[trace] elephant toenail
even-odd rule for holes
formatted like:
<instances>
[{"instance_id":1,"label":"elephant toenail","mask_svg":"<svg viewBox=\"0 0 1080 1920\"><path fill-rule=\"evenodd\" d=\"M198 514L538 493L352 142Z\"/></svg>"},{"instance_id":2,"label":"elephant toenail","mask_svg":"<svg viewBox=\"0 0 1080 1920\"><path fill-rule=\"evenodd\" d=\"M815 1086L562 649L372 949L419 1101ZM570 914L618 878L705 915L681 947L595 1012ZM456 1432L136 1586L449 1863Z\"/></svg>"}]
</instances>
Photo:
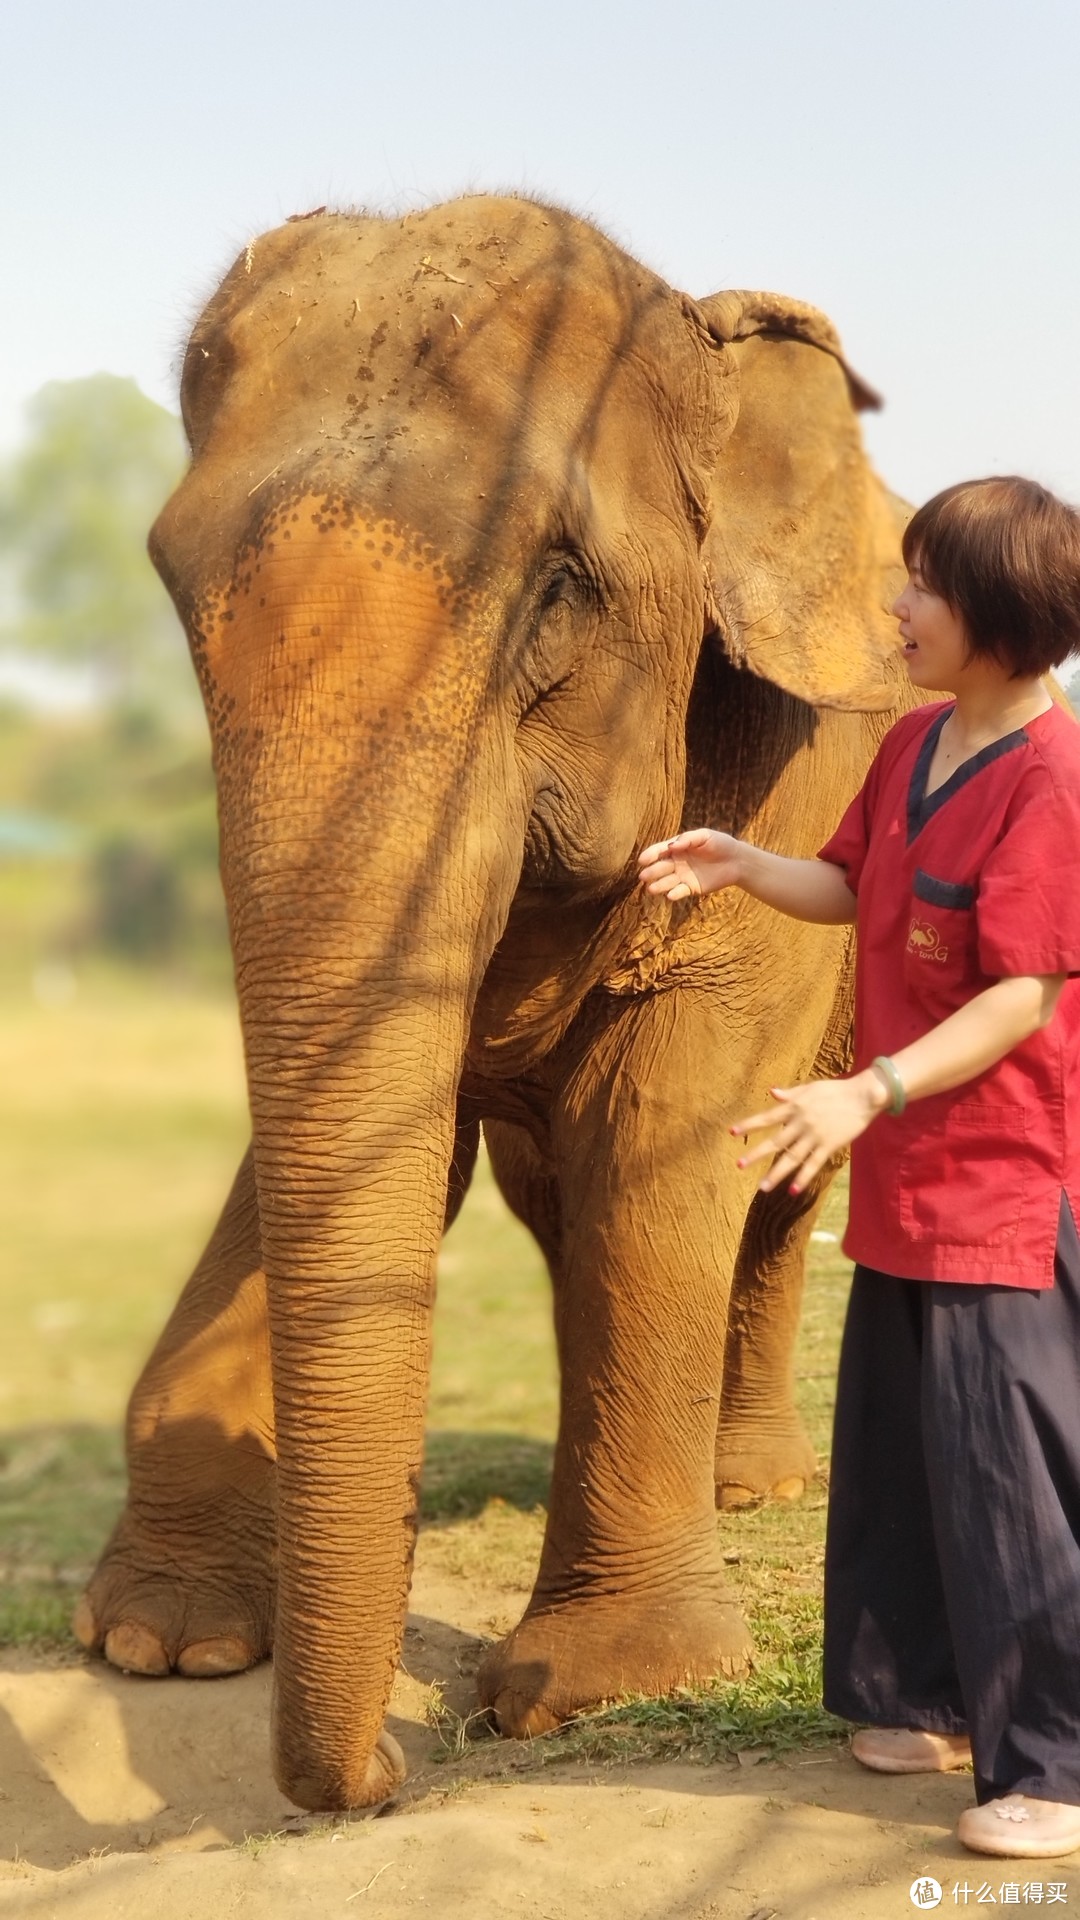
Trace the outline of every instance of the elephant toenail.
<instances>
[{"instance_id":1,"label":"elephant toenail","mask_svg":"<svg viewBox=\"0 0 1080 1920\"><path fill-rule=\"evenodd\" d=\"M78 1599L72 1619L72 1631L75 1637L84 1648L92 1650L98 1639L97 1624L90 1604L85 1594Z\"/></svg>"},{"instance_id":2,"label":"elephant toenail","mask_svg":"<svg viewBox=\"0 0 1080 1920\"><path fill-rule=\"evenodd\" d=\"M251 1648L238 1637L224 1636L219 1638L193 1643L183 1649L177 1658L177 1668L185 1677L204 1678L222 1677L245 1670L254 1663L255 1656Z\"/></svg>"},{"instance_id":3,"label":"elephant toenail","mask_svg":"<svg viewBox=\"0 0 1080 1920\"><path fill-rule=\"evenodd\" d=\"M146 1628L136 1623L126 1622L108 1631L104 1644L105 1658L113 1665L126 1672L139 1674L149 1677L161 1677L170 1671L170 1662L161 1642Z\"/></svg>"}]
</instances>

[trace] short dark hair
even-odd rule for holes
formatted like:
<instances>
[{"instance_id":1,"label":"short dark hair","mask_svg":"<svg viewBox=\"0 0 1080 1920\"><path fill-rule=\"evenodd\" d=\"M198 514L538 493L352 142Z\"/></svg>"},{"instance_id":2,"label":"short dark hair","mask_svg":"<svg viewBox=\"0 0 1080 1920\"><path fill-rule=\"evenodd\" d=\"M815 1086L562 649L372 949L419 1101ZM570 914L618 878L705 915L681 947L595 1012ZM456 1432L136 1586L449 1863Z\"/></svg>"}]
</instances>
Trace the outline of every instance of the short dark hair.
<instances>
[{"instance_id":1,"label":"short dark hair","mask_svg":"<svg viewBox=\"0 0 1080 1920\"><path fill-rule=\"evenodd\" d=\"M941 596L963 620L971 653L991 656L1011 669L1011 677L1042 675L1080 647L1080 513L1033 480L1006 475L961 483L939 492L916 512L903 535L903 558L910 569L916 565L931 590Z\"/></svg>"}]
</instances>

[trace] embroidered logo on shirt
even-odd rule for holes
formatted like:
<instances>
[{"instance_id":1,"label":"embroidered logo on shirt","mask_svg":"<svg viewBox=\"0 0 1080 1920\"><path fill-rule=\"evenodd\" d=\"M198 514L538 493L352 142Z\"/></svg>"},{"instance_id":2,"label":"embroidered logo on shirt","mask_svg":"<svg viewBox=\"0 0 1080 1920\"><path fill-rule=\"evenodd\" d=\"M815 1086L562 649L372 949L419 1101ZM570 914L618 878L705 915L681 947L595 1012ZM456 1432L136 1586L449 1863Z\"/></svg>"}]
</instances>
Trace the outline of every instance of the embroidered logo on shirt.
<instances>
[{"instance_id":1,"label":"embroidered logo on shirt","mask_svg":"<svg viewBox=\"0 0 1080 1920\"><path fill-rule=\"evenodd\" d=\"M908 954L921 961L935 961L942 964L948 961L949 947L941 944L938 930L930 923L913 918L910 924L906 950Z\"/></svg>"}]
</instances>

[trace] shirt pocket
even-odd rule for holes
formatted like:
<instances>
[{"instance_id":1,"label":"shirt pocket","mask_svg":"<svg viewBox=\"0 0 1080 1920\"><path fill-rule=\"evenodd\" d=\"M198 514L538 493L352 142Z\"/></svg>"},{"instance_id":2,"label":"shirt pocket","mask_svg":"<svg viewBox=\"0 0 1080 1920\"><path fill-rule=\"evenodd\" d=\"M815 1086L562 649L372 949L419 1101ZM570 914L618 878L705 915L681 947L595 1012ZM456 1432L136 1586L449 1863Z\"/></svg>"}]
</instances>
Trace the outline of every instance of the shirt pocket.
<instances>
[{"instance_id":1,"label":"shirt pocket","mask_svg":"<svg viewBox=\"0 0 1080 1920\"><path fill-rule=\"evenodd\" d=\"M1025 1195L1028 1157L1025 1150L1027 1120L1024 1107L1018 1104L994 1106L962 1102L949 1110L943 1125L913 1139L901 1155L898 1169L900 1221L910 1239L975 1248L1003 1246L1016 1239Z\"/></svg>"},{"instance_id":2,"label":"shirt pocket","mask_svg":"<svg viewBox=\"0 0 1080 1920\"><path fill-rule=\"evenodd\" d=\"M963 1002L965 986L973 986L979 976L977 949L976 888L970 884L948 880L917 869L913 878L904 966L905 982L914 999L941 1019Z\"/></svg>"}]
</instances>

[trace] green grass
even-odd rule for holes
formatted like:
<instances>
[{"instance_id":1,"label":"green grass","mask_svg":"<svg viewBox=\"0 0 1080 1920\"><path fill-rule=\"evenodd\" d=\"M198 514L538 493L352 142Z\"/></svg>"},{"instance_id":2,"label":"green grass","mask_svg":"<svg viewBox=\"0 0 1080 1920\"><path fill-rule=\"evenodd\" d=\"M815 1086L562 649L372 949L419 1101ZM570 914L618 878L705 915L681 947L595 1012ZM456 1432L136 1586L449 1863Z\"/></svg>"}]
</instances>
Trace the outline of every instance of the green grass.
<instances>
[{"instance_id":1,"label":"green grass","mask_svg":"<svg viewBox=\"0 0 1080 1920\"><path fill-rule=\"evenodd\" d=\"M494 1500L530 1512L545 1504L549 1487L553 1447L550 1442L511 1432L442 1431L428 1427L421 1497L421 1515L424 1522L452 1522L482 1514Z\"/></svg>"},{"instance_id":2,"label":"green grass","mask_svg":"<svg viewBox=\"0 0 1080 1920\"><path fill-rule=\"evenodd\" d=\"M104 972L90 978L67 1007L42 1008L25 988L0 998L0 1164L5 1168L5 1230L0 1249L0 1293L6 1304L0 1357L0 1642L71 1649L66 1621L124 1497L121 1418L131 1384L216 1216L246 1139L246 1110L235 1015L227 999L199 999ZM547 1278L537 1248L504 1207L482 1159L469 1199L442 1250L422 1515L438 1532L438 1562L447 1572L524 1597L532 1586L558 1409ZM759 1661L749 1681L620 1705L536 1746L536 1759L715 1756L743 1749L810 1745L836 1738L836 1725L820 1709L820 1597L825 1491L821 1481L800 1502L719 1518L718 1526L734 1589L754 1625ZM800 1405L820 1457L826 1455L838 1341L849 1271L835 1240L814 1243L797 1363ZM838 1182L820 1228L839 1235L847 1196Z\"/></svg>"},{"instance_id":3,"label":"green grass","mask_svg":"<svg viewBox=\"0 0 1080 1920\"><path fill-rule=\"evenodd\" d=\"M123 1501L125 1478L120 1432L111 1428L46 1426L0 1433L0 1643L65 1643L73 1601Z\"/></svg>"},{"instance_id":4,"label":"green grass","mask_svg":"<svg viewBox=\"0 0 1080 1920\"><path fill-rule=\"evenodd\" d=\"M844 1743L850 1728L821 1705L821 1615L818 1597L807 1595L800 1601L781 1602L779 1611L751 1610L756 1650L754 1669L745 1680L733 1683L719 1680L660 1698L635 1697L580 1716L569 1727L530 1742L532 1764L542 1767L580 1760L604 1765L676 1758L705 1764L744 1756L747 1761ZM434 1688L428 1717L439 1742L431 1758L441 1763L466 1761L492 1734L486 1714L459 1715Z\"/></svg>"},{"instance_id":5,"label":"green grass","mask_svg":"<svg viewBox=\"0 0 1080 1920\"><path fill-rule=\"evenodd\" d=\"M678 1758L706 1762L753 1754L771 1755L834 1744L847 1738L848 1725L826 1712L821 1703L821 1612L817 1596L806 1595L802 1602L790 1600L776 1612L750 1611L756 1650L754 1670L745 1680L733 1683L719 1680L660 1699L635 1698L583 1717L552 1738L544 1761L575 1758L604 1761Z\"/></svg>"}]
</instances>

